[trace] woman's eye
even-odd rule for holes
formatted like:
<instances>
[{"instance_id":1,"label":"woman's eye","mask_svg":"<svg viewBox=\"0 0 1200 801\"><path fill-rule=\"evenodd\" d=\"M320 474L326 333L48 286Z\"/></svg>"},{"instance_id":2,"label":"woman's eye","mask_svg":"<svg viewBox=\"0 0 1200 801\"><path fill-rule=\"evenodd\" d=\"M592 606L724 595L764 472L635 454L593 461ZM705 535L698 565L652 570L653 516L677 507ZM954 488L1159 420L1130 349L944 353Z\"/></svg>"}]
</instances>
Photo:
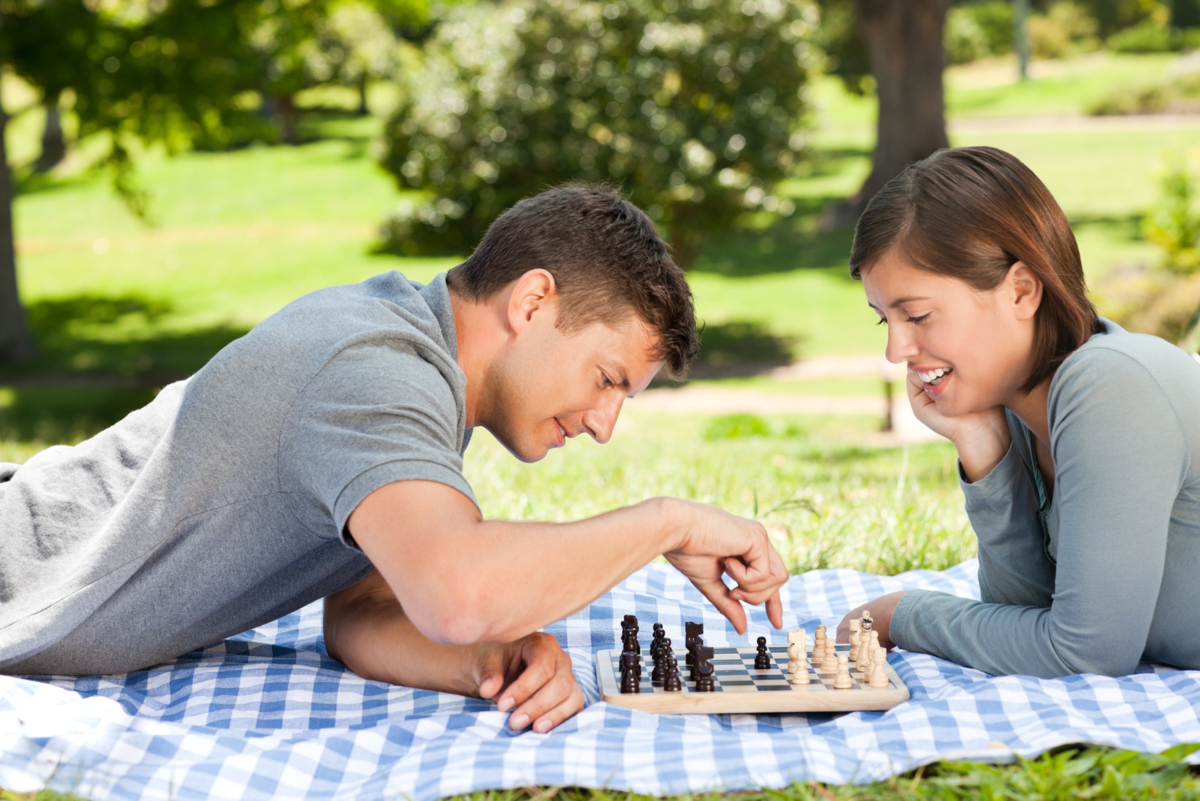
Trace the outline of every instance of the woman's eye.
<instances>
[{"instance_id":1,"label":"woman's eye","mask_svg":"<svg viewBox=\"0 0 1200 801\"><path fill-rule=\"evenodd\" d=\"M921 323L928 319L930 315L929 313L916 317L909 317L907 322L914 323Z\"/></svg>"},{"instance_id":2,"label":"woman's eye","mask_svg":"<svg viewBox=\"0 0 1200 801\"><path fill-rule=\"evenodd\" d=\"M876 325L886 325L887 323L886 318L880 317L877 322Z\"/></svg>"}]
</instances>

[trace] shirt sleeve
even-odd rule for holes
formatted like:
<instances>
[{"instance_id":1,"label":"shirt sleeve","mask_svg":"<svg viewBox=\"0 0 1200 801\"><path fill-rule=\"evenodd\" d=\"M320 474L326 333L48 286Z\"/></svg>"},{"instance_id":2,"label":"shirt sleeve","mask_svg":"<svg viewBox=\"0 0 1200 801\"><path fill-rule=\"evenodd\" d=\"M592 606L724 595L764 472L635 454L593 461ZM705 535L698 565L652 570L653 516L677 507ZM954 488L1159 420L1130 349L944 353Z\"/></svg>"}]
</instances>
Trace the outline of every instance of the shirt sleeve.
<instances>
[{"instance_id":1,"label":"shirt sleeve","mask_svg":"<svg viewBox=\"0 0 1200 801\"><path fill-rule=\"evenodd\" d=\"M1124 675L1134 670L1144 650L1161 585L1171 513L1184 479L1188 449L1182 418L1162 387L1140 362L1123 352L1096 347L1083 358L1066 362L1054 382L1049 405L1056 478L1054 502L1059 523L1054 591L1049 605L975 601L933 592L909 593L898 606L891 625L891 638L903 648L930 653L994 674L1027 674L1046 678L1077 673ZM1021 494L1019 483L1011 492Z\"/></svg>"},{"instance_id":2,"label":"shirt sleeve","mask_svg":"<svg viewBox=\"0 0 1200 801\"><path fill-rule=\"evenodd\" d=\"M474 495L462 472L460 402L440 369L403 342L370 342L347 347L330 360L299 394L287 419L280 447L280 473L284 491L297 492L318 509L318 518L333 521L332 534L344 535L347 518L366 496L389 483L406 480L435 481L454 488L475 503Z\"/></svg>"}]
</instances>

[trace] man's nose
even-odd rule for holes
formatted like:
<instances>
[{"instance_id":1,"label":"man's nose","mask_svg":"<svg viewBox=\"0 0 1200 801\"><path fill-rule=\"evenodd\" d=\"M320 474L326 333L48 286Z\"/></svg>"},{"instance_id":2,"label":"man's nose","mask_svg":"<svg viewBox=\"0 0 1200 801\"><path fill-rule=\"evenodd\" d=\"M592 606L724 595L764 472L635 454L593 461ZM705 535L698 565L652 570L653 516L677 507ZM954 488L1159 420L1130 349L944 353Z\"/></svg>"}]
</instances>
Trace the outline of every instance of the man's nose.
<instances>
[{"instance_id":1,"label":"man's nose","mask_svg":"<svg viewBox=\"0 0 1200 801\"><path fill-rule=\"evenodd\" d=\"M597 443L604 444L610 440L623 404L624 396L614 392L609 398L605 398L601 403L583 415L582 424Z\"/></svg>"}]
</instances>

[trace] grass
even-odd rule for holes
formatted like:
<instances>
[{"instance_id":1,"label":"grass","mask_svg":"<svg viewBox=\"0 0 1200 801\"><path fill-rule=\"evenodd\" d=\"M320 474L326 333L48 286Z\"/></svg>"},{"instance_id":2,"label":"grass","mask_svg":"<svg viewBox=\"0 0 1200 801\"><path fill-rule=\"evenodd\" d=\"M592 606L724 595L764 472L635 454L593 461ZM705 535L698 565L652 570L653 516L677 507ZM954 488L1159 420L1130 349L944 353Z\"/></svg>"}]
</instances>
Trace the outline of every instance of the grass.
<instances>
[{"instance_id":1,"label":"grass","mask_svg":"<svg viewBox=\"0 0 1200 801\"><path fill-rule=\"evenodd\" d=\"M116 203L104 179L76 166L48 178L21 177L17 214L22 291L43 350L34 374L93 377L67 389L20 384L11 373L0 392L0 460L21 462L53 443L79 441L148 401L161 381L196 370L218 349L287 302L320 286L356 281L391 268L423 280L455 263L455 259L402 259L373 253L375 224L402 195L370 157L378 121L330 115L306 130L327 138L293 148L253 148L222 154L146 155L140 160L140 180L152 193L153 226L144 226ZM520 465L486 434L477 435L466 459L466 471L489 515L517 519L569 520L662 493L700 500L765 520L792 571L835 566L885 573L948 567L973 554L974 545L957 487L952 450L942 443L895 450L864 445L880 422L872 417L679 416L639 411L631 401L611 445L576 441L535 466ZM822 207L855 191L868 170L874 112L871 100L848 96L830 79L813 91L821 109L812 162L783 188L801 211L767 229L711 239L690 279L716 360L785 361L793 356L878 354L884 337L844 269L851 233L816 229ZM1001 61L949 69L947 95L956 144L994 144L1027 160L1057 196L1075 226L1089 274L1096 278L1115 262L1150 261L1155 254L1140 236L1139 219L1154 195L1154 173L1162 150L1194 140L1200 125L1134 130L1097 126L1062 129L1043 118L1078 114L1113 85L1145 83L1166 71L1171 57L1094 55L1035 67L1036 81L1018 86L1006 78L1016 67ZM1159 757L1096 749L1066 749L1014 767L947 764L867 787L797 786L782 792L736 794L746 799L1139 798L1197 797L1200 783L1175 754ZM778 382L760 377L721 380L722 386L753 391L818 395L879 394L877 378L839 378ZM514 793L480 793L477 801L634 800L630 794L536 789ZM32 158L37 114L16 119L9 135L17 162ZM9 109L28 101L10 80L3 88ZM67 799L55 794L23 795L0 792L0 801ZM1025 127L988 126L987 119L1027 117Z\"/></svg>"}]
</instances>

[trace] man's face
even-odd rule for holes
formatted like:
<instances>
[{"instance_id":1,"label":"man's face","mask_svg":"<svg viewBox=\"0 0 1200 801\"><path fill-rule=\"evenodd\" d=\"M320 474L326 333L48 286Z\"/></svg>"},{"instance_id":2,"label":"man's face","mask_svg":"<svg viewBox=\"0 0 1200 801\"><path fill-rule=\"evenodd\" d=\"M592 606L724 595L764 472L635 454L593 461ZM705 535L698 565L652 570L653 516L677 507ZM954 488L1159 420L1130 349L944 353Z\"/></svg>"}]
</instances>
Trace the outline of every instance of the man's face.
<instances>
[{"instance_id":1,"label":"man's face","mask_svg":"<svg viewBox=\"0 0 1200 801\"><path fill-rule=\"evenodd\" d=\"M485 419L480 422L516 457L528 463L542 459L551 448L564 446L566 440L585 432L601 443L609 441L624 400L645 388L663 364L650 354L658 342L657 335L631 312L620 324L596 323L568 334L555 326L557 307L550 307L534 317L503 350L490 369L487 381L491 394Z\"/></svg>"}]
</instances>

